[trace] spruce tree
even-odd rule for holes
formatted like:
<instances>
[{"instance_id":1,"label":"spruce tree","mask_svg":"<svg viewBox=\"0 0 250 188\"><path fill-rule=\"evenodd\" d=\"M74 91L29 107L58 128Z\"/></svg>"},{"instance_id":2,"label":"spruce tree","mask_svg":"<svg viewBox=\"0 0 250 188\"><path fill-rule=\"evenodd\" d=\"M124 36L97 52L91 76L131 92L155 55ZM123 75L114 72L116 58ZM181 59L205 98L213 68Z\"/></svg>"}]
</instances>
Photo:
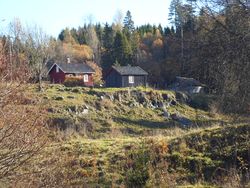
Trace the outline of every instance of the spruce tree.
<instances>
[{"instance_id":1,"label":"spruce tree","mask_svg":"<svg viewBox=\"0 0 250 188\"><path fill-rule=\"evenodd\" d=\"M133 33L135 29L134 25L134 21L132 20L132 16L130 11L128 10L124 19L123 24L124 24L123 31L126 35L129 40L131 35Z\"/></svg>"},{"instance_id":2,"label":"spruce tree","mask_svg":"<svg viewBox=\"0 0 250 188\"><path fill-rule=\"evenodd\" d=\"M117 32L116 35L113 47L114 57L114 62L117 61L122 65L126 65L131 64L132 60L132 50L130 45L127 39L126 35L120 32Z\"/></svg>"}]
</instances>

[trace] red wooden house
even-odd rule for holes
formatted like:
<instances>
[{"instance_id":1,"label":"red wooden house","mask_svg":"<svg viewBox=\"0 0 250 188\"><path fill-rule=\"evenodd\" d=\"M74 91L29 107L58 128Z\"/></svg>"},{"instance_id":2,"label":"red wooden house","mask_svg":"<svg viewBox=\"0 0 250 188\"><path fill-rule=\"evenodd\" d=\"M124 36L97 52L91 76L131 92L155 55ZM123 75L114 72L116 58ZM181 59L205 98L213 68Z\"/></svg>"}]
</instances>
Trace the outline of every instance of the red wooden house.
<instances>
[{"instance_id":1,"label":"red wooden house","mask_svg":"<svg viewBox=\"0 0 250 188\"><path fill-rule=\"evenodd\" d=\"M93 80L93 75L95 71L94 71L91 67L84 63L70 63L68 60L68 63L57 63L59 62L54 63L50 66L48 70L48 74L52 83L64 83L64 81L68 78L75 78L79 80L82 80L82 84L85 86L92 86L94 85Z\"/></svg>"}]
</instances>

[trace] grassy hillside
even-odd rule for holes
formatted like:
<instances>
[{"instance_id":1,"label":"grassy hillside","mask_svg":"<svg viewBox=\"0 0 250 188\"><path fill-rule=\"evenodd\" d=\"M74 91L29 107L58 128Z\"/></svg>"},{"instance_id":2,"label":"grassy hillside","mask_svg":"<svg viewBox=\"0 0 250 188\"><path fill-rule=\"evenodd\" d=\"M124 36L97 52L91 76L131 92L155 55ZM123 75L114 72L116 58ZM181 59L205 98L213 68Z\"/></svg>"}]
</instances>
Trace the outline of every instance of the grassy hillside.
<instances>
[{"instance_id":1,"label":"grassy hillside","mask_svg":"<svg viewBox=\"0 0 250 188\"><path fill-rule=\"evenodd\" d=\"M134 89L122 88L93 89L76 87L72 88L65 87L61 85L48 85L43 93L34 92L34 87L30 89L40 98L42 98L49 113L48 113L52 122L51 126L68 132L76 130L82 136L90 138L95 138L127 136L152 136L157 135L172 136L181 132L185 132L189 128L209 126L215 123L221 123L224 121L228 121L228 117L223 116L192 108L185 103L185 96L176 97L175 93L168 91L158 91L148 88L140 88ZM180 116L180 121L172 118L171 115ZM181 118L185 119L182 123Z\"/></svg>"},{"instance_id":2,"label":"grassy hillside","mask_svg":"<svg viewBox=\"0 0 250 188\"><path fill-rule=\"evenodd\" d=\"M180 138L168 138L160 136L154 137L125 138L95 139L89 139L77 138L51 145L44 152L36 161L36 169L45 169L39 176L40 180L49 179L49 184L53 183L60 186L74 186L85 185L88 187L94 187L98 186L105 187L131 187L135 186L140 187L152 187L168 185L172 187L183 185L195 185L198 187L238 187L247 180L247 174L249 167L249 136L250 128L249 124L244 124L240 125L233 125L226 127L209 128L185 135ZM232 142L237 139L239 142Z\"/></svg>"},{"instance_id":3,"label":"grassy hillside","mask_svg":"<svg viewBox=\"0 0 250 188\"><path fill-rule=\"evenodd\" d=\"M207 101L192 101L193 99L182 94L169 91L154 90L150 88L123 89L117 88L112 89L108 88L93 89L76 87L71 88L60 85L46 85L43 93L37 92L34 85L30 85L26 91L26 98L37 102L28 104L32 106L41 106L47 111L49 128L49 141L45 149L25 167L21 169L23 175L18 179L22 186L33 182L32 186L82 187L167 187L185 186L190 187L218 187L222 186L233 187L249 182L247 175L249 171L250 126L245 118L242 122L232 122L232 117L193 108L193 103L198 107L203 108Z\"/></svg>"}]
</instances>

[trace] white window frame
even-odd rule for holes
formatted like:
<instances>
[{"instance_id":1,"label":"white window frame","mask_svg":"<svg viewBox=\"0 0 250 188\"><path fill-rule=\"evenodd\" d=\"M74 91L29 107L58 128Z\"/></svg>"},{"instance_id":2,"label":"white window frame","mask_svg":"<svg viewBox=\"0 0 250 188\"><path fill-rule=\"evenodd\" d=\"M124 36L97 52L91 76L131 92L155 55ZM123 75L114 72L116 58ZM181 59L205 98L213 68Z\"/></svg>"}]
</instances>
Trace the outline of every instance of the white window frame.
<instances>
[{"instance_id":1,"label":"white window frame","mask_svg":"<svg viewBox=\"0 0 250 188\"><path fill-rule=\"evenodd\" d=\"M128 80L129 84L134 84L134 76L128 76Z\"/></svg>"},{"instance_id":2,"label":"white window frame","mask_svg":"<svg viewBox=\"0 0 250 188\"><path fill-rule=\"evenodd\" d=\"M89 80L89 75L88 74L84 74L83 76L83 80L84 82L88 82Z\"/></svg>"},{"instance_id":3,"label":"white window frame","mask_svg":"<svg viewBox=\"0 0 250 188\"><path fill-rule=\"evenodd\" d=\"M56 73L59 73L59 68L56 64Z\"/></svg>"}]
</instances>

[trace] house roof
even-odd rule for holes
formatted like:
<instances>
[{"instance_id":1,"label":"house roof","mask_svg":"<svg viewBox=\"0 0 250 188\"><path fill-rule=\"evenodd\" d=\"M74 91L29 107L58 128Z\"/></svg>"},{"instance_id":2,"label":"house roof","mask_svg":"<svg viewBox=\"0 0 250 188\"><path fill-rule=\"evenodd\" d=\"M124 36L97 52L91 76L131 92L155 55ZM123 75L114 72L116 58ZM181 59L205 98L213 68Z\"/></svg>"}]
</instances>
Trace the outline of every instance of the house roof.
<instances>
[{"instance_id":1,"label":"house roof","mask_svg":"<svg viewBox=\"0 0 250 188\"><path fill-rule=\"evenodd\" d=\"M196 86L203 86L203 84L202 84L197 80L193 78L181 77L177 76L176 79L175 83L176 82L179 83L181 87Z\"/></svg>"},{"instance_id":2,"label":"house roof","mask_svg":"<svg viewBox=\"0 0 250 188\"><path fill-rule=\"evenodd\" d=\"M120 75L148 75L148 73L138 66L112 66L113 69L117 71Z\"/></svg>"},{"instance_id":3,"label":"house roof","mask_svg":"<svg viewBox=\"0 0 250 188\"><path fill-rule=\"evenodd\" d=\"M84 63L59 63L57 62L53 64L50 68L48 72L50 72L51 69L56 65L65 73L93 73L95 72L91 67Z\"/></svg>"}]
</instances>

